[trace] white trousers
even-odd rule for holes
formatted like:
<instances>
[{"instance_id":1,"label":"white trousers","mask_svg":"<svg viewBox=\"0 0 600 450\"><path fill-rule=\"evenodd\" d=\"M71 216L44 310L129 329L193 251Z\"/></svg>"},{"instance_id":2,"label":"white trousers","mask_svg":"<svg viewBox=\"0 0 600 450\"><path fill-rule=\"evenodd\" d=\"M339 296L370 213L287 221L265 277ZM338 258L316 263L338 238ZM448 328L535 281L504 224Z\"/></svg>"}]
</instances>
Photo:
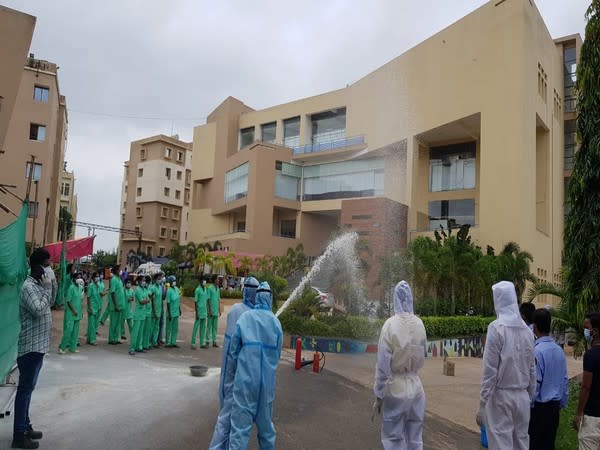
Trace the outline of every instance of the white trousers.
<instances>
[{"instance_id":1,"label":"white trousers","mask_svg":"<svg viewBox=\"0 0 600 450\"><path fill-rule=\"evenodd\" d=\"M530 418L530 398L527 390L505 389L495 389L493 393L488 400L485 411L486 415L486 428L489 450L505 450L509 449L518 450L529 450L529 440L528 429Z\"/></svg>"},{"instance_id":2,"label":"white trousers","mask_svg":"<svg viewBox=\"0 0 600 450\"><path fill-rule=\"evenodd\" d=\"M422 434L425 409L425 396L424 393L413 399L399 399L395 397L389 396L384 397L382 407L382 416L383 420L382 431L382 442L384 450L423 450L423 445Z\"/></svg>"},{"instance_id":3,"label":"white trousers","mask_svg":"<svg viewBox=\"0 0 600 450\"><path fill-rule=\"evenodd\" d=\"M580 450L596 450L600 449L600 417L586 416L584 415L580 428L578 436Z\"/></svg>"}]
</instances>

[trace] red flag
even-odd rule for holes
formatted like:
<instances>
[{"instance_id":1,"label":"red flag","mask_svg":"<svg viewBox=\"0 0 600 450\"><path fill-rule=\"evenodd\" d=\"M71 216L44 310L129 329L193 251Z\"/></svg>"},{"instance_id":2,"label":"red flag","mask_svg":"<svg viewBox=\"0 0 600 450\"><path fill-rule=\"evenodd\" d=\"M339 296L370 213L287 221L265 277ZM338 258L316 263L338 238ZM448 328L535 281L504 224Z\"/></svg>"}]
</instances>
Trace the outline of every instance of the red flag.
<instances>
[{"instance_id":1,"label":"red flag","mask_svg":"<svg viewBox=\"0 0 600 450\"><path fill-rule=\"evenodd\" d=\"M66 259L69 261L93 254L93 244L95 236L90 237L75 239L66 241ZM59 263L63 244L62 242L56 242L45 246L46 250L50 253L50 259L52 263Z\"/></svg>"}]
</instances>

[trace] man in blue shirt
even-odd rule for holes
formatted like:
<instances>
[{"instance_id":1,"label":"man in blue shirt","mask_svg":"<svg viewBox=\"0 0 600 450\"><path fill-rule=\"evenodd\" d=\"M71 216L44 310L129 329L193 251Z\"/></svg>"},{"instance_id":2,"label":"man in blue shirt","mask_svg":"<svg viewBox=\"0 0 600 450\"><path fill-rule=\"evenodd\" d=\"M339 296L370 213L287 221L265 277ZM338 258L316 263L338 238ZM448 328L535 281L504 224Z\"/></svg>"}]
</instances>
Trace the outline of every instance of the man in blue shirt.
<instances>
[{"instance_id":1,"label":"man in blue shirt","mask_svg":"<svg viewBox=\"0 0 600 450\"><path fill-rule=\"evenodd\" d=\"M549 335L551 327L551 313L545 309L537 309L533 314L533 325L536 338L535 347L536 377L537 385L531 415L529 427L530 443L530 450L555 450L555 439L559 423L560 409L566 406L568 398L568 380L566 360L563 350L559 347Z\"/></svg>"}]
</instances>

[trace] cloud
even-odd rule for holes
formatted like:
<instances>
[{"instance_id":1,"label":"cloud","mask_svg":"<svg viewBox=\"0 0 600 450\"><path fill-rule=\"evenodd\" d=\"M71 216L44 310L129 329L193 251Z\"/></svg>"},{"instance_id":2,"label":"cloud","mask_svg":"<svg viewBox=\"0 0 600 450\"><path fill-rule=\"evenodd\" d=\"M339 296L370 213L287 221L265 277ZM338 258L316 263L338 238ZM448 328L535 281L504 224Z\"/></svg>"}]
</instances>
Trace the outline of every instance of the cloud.
<instances>
[{"instance_id":1,"label":"cloud","mask_svg":"<svg viewBox=\"0 0 600 450\"><path fill-rule=\"evenodd\" d=\"M235 96L250 106L261 108L339 88L355 81L483 4L485 0L423 0L417 3L406 0L385 0L369 2L353 2L341 0L290 2L276 0L211 2L188 0L166 2L158 0L107 0L102 2L23 0L7 0L5 5L37 16L37 23L31 50L39 58L54 61L60 66L59 83L70 107L67 161L76 173L76 191L78 195L78 220L118 226L123 161L128 160L130 141L160 133L179 133L182 139L191 140L193 126L204 122L204 117L229 95ZM589 1L573 0L562 2L539 0L537 4L553 36L583 33L583 15ZM113 249L118 245L118 234L98 231L96 249ZM99 112L120 116L162 117L166 120L144 120L86 114L77 111ZM78 229L78 235L87 235L87 229Z\"/></svg>"}]
</instances>

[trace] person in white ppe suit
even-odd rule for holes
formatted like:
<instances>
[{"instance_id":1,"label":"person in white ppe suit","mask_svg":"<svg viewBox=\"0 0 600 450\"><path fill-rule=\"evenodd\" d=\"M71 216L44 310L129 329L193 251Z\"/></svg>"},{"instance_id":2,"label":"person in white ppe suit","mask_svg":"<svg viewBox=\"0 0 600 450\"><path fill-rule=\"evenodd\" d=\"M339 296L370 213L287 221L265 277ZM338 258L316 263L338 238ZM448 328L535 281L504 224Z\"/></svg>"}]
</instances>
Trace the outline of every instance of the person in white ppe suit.
<instances>
[{"instance_id":1,"label":"person in white ppe suit","mask_svg":"<svg viewBox=\"0 0 600 450\"><path fill-rule=\"evenodd\" d=\"M502 281L492 286L494 305L497 317L488 327L484 351L480 399L480 404L476 419L478 425L485 426L490 450L503 450L510 449L527 450L529 446L528 425L529 427L531 402L535 394L536 380L534 345L530 330L521 317L513 282Z\"/></svg>"},{"instance_id":2,"label":"person in white ppe suit","mask_svg":"<svg viewBox=\"0 0 600 450\"><path fill-rule=\"evenodd\" d=\"M426 349L426 332L423 323L413 312L413 298L410 286L406 281L401 281L394 288L394 316L390 317L383 325L379 339L374 387L375 396L374 413L382 413L382 443L385 450L423 449L422 433L425 408L425 396L422 384L417 372L423 367Z\"/></svg>"}]
</instances>

